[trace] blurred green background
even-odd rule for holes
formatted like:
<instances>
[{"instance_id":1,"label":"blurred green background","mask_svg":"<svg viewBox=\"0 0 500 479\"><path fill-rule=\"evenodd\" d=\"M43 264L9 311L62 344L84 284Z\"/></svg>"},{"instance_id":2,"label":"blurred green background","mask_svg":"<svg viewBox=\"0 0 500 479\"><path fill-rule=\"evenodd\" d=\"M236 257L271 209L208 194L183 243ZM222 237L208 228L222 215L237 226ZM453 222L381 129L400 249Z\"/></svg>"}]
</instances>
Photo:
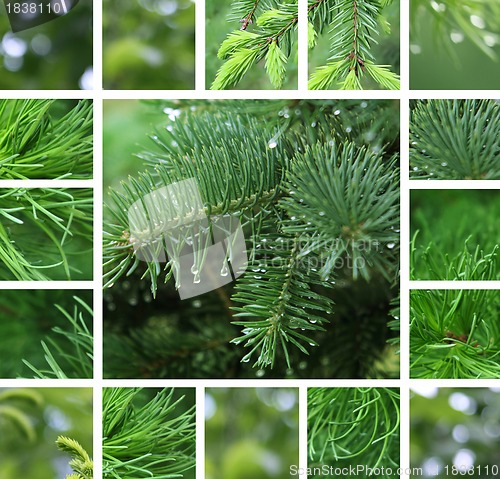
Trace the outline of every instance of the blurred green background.
<instances>
[{"instance_id":1,"label":"blurred green background","mask_svg":"<svg viewBox=\"0 0 500 479\"><path fill-rule=\"evenodd\" d=\"M494 50L498 56L496 61L491 59L469 40L465 36L460 43L455 44L448 38L441 38L449 34L445 31L437 31L431 13L422 10L417 19L412 19L418 26L418 39L412 39L410 47L410 88L426 90L430 89L443 90L491 90L500 88L500 44L495 45Z\"/></svg>"},{"instance_id":2,"label":"blurred green background","mask_svg":"<svg viewBox=\"0 0 500 479\"><path fill-rule=\"evenodd\" d=\"M370 50L375 59L375 63L381 65L390 65L391 71L399 74L400 70L400 9L399 0L391 4L383 10L383 17L390 23L390 35L383 33L375 38L378 44L374 43ZM308 61L309 63L309 76L319 67L326 64L330 55L330 49L332 34L328 28L324 32L318 34L316 47L309 49ZM370 89L379 89L380 85L376 83L366 74L363 83ZM331 88L339 88L335 84Z\"/></svg>"},{"instance_id":3,"label":"blurred green background","mask_svg":"<svg viewBox=\"0 0 500 479\"><path fill-rule=\"evenodd\" d=\"M286 388L207 388L205 398L205 416L206 420L205 433L206 448L205 479L267 479L292 477L289 472L290 465L298 465L298 390Z\"/></svg>"},{"instance_id":4,"label":"blurred green background","mask_svg":"<svg viewBox=\"0 0 500 479\"><path fill-rule=\"evenodd\" d=\"M92 388L28 388L27 395L34 394L40 404L36 407L32 401L17 399L6 399L1 396L8 388L0 388L0 478L5 479L64 479L71 470L69 466L70 456L58 450L55 441L60 434L78 441L92 457ZM17 412L26 415L29 427L33 429L35 434L33 440L28 440L19 427L3 413L1 407L15 407Z\"/></svg>"},{"instance_id":5,"label":"blurred green background","mask_svg":"<svg viewBox=\"0 0 500 479\"><path fill-rule=\"evenodd\" d=\"M103 88L108 89L130 89L141 90L172 89L194 89L194 71L195 11L194 0L103 0Z\"/></svg>"},{"instance_id":6,"label":"blurred green background","mask_svg":"<svg viewBox=\"0 0 500 479\"><path fill-rule=\"evenodd\" d=\"M144 146L153 146L152 142L148 136L162 120L166 125L166 117L164 113L153 108L138 100L104 100L103 111L104 122L103 129L103 165L104 201L106 202L108 195L108 187L118 188L121 180L126 179L129 174L135 174L146 169L143 165L143 161L133 155L142 150Z\"/></svg>"},{"instance_id":7,"label":"blurred green background","mask_svg":"<svg viewBox=\"0 0 500 479\"><path fill-rule=\"evenodd\" d=\"M241 25L239 22L229 22L227 18L232 9L232 2L225 0L206 0L206 62L205 66L206 78L206 88L209 89L216 76L218 70L226 60L221 60L217 57L217 53L222 43L230 32L240 29ZM275 88L271 83L265 71L264 66L265 61L263 60L256 65L253 65L238 84L232 89L251 90L275 90ZM286 65L286 74L282 89L297 89L298 86L297 81L297 56L298 52L296 43L292 49L292 53Z\"/></svg>"},{"instance_id":8,"label":"blurred green background","mask_svg":"<svg viewBox=\"0 0 500 479\"><path fill-rule=\"evenodd\" d=\"M480 477L484 479L498 477L498 466L500 461L500 388L439 388L428 386L414 387L410 403L411 425L410 454L412 467L423 467L425 477ZM483 468L481 473L453 474L451 469L453 465L467 469L480 466ZM497 467L496 475L491 473L493 464ZM486 471L486 466L490 468L490 475ZM449 467L447 475L445 466Z\"/></svg>"},{"instance_id":9,"label":"blurred green background","mask_svg":"<svg viewBox=\"0 0 500 479\"><path fill-rule=\"evenodd\" d=\"M41 341L47 342L47 336L66 346L71 346L71 344L65 344L63 336L52 333L52 328L59 327L64 330L71 330L70 323L54 305L58 305L70 314L73 314L76 303L72 296L77 296L92 308L92 291L88 290L2 290L0 294L0 349L2 356L0 363L0 378L34 377L34 372L22 362L23 358L37 368L45 371L48 367ZM89 329L92 330L92 324L88 324ZM49 349L53 350L52 345Z\"/></svg>"},{"instance_id":10,"label":"blurred green background","mask_svg":"<svg viewBox=\"0 0 500 479\"><path fill-rule=\"evenodd\" d=\"M12 89L39 90L83 89L88 90L93 88L93 79L92 0L81 0L69 14L58 19L28 30L17 33L12 33L3 1L0 5L0 89L8 90Z\"/></svg>"}]
</instances>

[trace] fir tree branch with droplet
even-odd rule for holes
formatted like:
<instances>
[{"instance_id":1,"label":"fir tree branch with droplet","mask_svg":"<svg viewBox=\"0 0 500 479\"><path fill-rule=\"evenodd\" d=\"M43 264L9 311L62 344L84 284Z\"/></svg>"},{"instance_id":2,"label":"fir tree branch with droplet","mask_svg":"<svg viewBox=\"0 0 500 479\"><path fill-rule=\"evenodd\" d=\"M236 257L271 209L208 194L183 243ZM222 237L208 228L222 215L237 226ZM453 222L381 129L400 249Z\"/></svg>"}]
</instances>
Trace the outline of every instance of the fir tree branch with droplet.
<instances>
[{"instance_id":1,"label":"fir tree branch with droplet","mask_svg":"<svg viewBox=\"0 0 500 479\"><path fill-rule=\"evenodd\" d=\"M390 26L383 14L384 8L391 4L393 0L310 0L308 11L308 41L310 50L315 49L319 36L328 30L331 36L330 47L330 54L327 64L320 66L311 74L309 82L309 90L322 90L332 88L336 88L344 90L363 90L367 84L365 80L369 78L376 85L385 89L396 90L400 88L399 75L395 73L390 65L377 65L372 46L378 42L375 38L390 34Z\"/></svg>"}]
</instances>

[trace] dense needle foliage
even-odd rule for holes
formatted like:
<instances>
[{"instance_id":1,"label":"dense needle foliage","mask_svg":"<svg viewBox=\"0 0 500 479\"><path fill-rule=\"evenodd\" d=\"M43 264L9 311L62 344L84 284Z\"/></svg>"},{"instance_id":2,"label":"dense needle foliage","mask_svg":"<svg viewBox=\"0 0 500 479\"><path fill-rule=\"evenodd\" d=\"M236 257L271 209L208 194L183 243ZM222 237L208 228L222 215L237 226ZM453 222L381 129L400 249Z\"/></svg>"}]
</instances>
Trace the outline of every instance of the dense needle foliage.
<instances>
[{"instance_id":1,"label":"dense needle foliage","mask_svg":"<svg viewBox=\"0 0 500 479\"><path fill-rule=\"evenodd\" d=\"M92 102L87 100L76 101L58 100L0 100L0 179L92 179L93 143L92 137L93 119Z\"/></svg>"},{"instance_id":2,"label":"dense needle foliage","mask_svg":"<svg viewBox=\"0 0 500 479\"><path fill-rule=\"evenodd\" d=\"M422 100L414 102L411 112L410 131L410 174L413 179L471 180L500 180L500 140L498 134L500 127L500 104L494 100Z\"/></svg>"},{"instance_id":3,"label":"dense needle foliage","mask_svg":"<svg viewBox=\"0 0 500 479\"><path fill-rule=\"evenodd\" d=\"M308 0L308 44L312 55L322 35L329 35L329 54L326 65L322 64L310 75L309 89L316 90L330 89L359 90L366 88L381 88L395 90L400 88L399 76L395 71L394 65L378 64L373 48L377 43L387 41L386 37L391 33L391 27L387 15L399 16L399 3L392 0ZM394 52L384 56L394 56L393 61L399 65L398 44L392 46ZM391 45L387 45L390 52Z\"/></svg>"},{"instance_id":4,"label":"dense needle foliage","mask_svg":"<svg viewBox=\"0 0 500 479\"><path fill-rule=\"evenodd\" d=\"M337 467L361 466L367 468L358 477L371 477L367 469L385 470L399 468L399 427L400 421L399 390L385 388L363 388L309 388L308 393L308 452L309 462L308 466L312 468L325 465ZM382 474L377 477L391 477L391 474Z\"/></svg>"},{"instance_id":5,"label":"dense needle foliage","mask_svg":"<svg viewBox=\"0 0 500 479\"><path fill-rule=\"evenodd\" d=\"M353 377L397 375L397 357L393 346L386 343L398 333L388 329L398 282L399 221L399 189L396 139L392 121L397 102L324 101L159 102L151 106L164 109L168 115L151 138L153 143L139 155L148 169L111 190L109 205L105 210L104 266L105 272L105 374L112 376L168 377L299 376L303 375ZM208 215L233 214L243 225L249 262L246 273L233 285L181 302L174 291L183 285L174 276L179 266L175 254L163 264L157 257L145 262L133 247L142 244L162 249L162 233L157 226L140 232L141 240L129 231L128 210L135 202L156 189L193 176L200 186L204 212ZM190 266L192 274L183 280L196 283L204 258L200 254Z\"/></svg>"},{"instance_id":6,"label":"dense needle foliage","mask_svg":"<svg viewBox=\"0 0 500 479\"><path fill-rule=\"evenodd\" d=\"M500 196L496 190L412 190L411 195L411 231L412 239L410 247L410 278L417 280L495 280L499 278L498 261L498 217L500 213Z\"/></svg>"},{"instance_id":7,"label":"dense needle foliage","mask_svg":"<svg viewBox=\"0 0 500 479\"><path fill-rule=\"evenodd\" d=\"M415 290L411 292L410 317L410 364L411 376L417 378L446 378L451 379L500 378L500 333L498 313L500 309L500 296L496 290Z\"/></svg>"}]
</instances>

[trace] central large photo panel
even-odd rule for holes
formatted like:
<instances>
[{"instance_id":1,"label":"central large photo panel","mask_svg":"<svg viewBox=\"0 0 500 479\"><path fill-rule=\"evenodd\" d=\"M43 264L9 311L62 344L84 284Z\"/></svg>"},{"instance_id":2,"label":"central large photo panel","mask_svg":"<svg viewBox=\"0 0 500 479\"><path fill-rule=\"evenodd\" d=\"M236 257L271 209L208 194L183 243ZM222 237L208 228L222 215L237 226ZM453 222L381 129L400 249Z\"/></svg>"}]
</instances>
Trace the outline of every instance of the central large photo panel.
<instances>
[{"instance_id":1,"label":"central large photo panel","mask_svg":"<svg viewBox=\"0 0 500 479\"><path fill-rule=\"evenodd\" d=\"M105 378L261 378L399 378L399 255L400 249L399 100L277 100L108 100L104 102L104 329L103 372Z\"/></svg>"}]
</instances>

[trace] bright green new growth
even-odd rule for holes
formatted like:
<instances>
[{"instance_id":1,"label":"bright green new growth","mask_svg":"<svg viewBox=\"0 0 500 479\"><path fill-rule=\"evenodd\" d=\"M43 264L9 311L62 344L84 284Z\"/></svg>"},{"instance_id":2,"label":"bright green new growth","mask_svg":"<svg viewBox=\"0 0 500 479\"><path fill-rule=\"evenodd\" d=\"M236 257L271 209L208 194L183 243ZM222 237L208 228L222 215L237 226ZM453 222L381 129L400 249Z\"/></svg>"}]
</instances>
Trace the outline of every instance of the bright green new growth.
<instances>
[{"instance_id":1,"label":"bright green new growth","mask_svg":"<svg viewBox=\"0 0 500 479\"><path fill-rule=\"evenodd\" d=\"M293 52L297 34L298 10L297 0L287 0L280 4L275 0L268 1L254 0L240 0L233 3L233 9L228 21L241 23L240 30L236 30L230 33L221 45L217 56L226 61L219 70L211 87L212 90L221 90L231 88L237 84L253 65L265 59L265 69L272 85L278 89L282 87L285 78L288 59Z\"/></svg>"},{"instance_id":2,"label":"bright green new growth","mask_svg":"<svg viewBox=\"0 0 500 479\"><path fill-rule=\"evenodd\" d=\"M0 391L0 425L4 431L2 424L6 421L12 423L23 438L30 443L34 442L36 438L36 430L31 418L23 409L26 407L41 407L43 400L41 396L35 391L31 389L5 389Z\"/></svg>"},{"instance_id":3,"label":"bright green new growth","mask_svg":"<svg viewBox=\"0 0 500 479\"><path fill-rule=\"evenodd\" d=\"M55 304L55 308L68 320L70 329L63 329L56 327L52 330L57 337L48 337L46 342L41 343L49 369L41 370L32 365L28 360L22 361L35 373L36 377L44 379L55 378L93 378L93 335L88 325L92 325L93 312L92 307L88 305L81 299L74 296L75 304L72 314Z\"/></svg>"},{"instance_id":4,"label":"bright green new growth","mask_svg":"<svg viewBox=\"0 0 500 479\"><path fill-rule=\"evenodd\" d=\"M69 454L72 458L69 464L75 473L66 476L66 479L93 479L93 462L88 454L85 450L76 440L63 436L59 436L56 441L57 447L62 451Z\"/></svg>"},{"instance_id":5,"label":"bright green new growth","mask_svg":"<svg viewBox=\"0 0 500 479\"><path fill-rule=\"evenodd\" d=\"M500 179L500 138L498 133L500 129L500 105L495 100L420 100L411 111L410 130L410 177L418 179L471 180L493 180Z\"/></svg>"},{"instance_id":6,"label":"bright green new growth","mask_svg":"<svg viewBox=\"0 0 500 479\"><path fill-rule=\"evenodd\" d=\"M36 189L16 188L0 190L0 276L0 280L20 280L24 281L43 280L53 280L90 279L92 266L92 218L93 202L91 189L60 189L42 188Z\"/></svg>"},{"instance_id":7,"label":"bright green new growth","mask_svg":"<svg viewBox=\"0 0 500 479\"><path fill-rule=\"evenodd\" d=\"M410 315L410 365L411 377L418 378L462 379L485 378L500 378L500 330L498 316L500 305L500 295L495 290L434 290L430 291L415 290L411 291Z\"/></svg>"},{"instance_id":8,"label":"bright green new growth","mask_svg":"<svg viewBox=\"0 0 500 479\"><path fill-rule=\"evenodd\" d=\"M448 54L452 55L455 60L461 60L454 48L455 44L462 42L465 37L476 45L481 51L493 60L498 59L494 48L500 41L500 3L496 0L441 0L437 2L433 0L410 0L411 40L412 44L418 46L422 35L421 12L426 11L433 17L433 29L436 33L436 38L445 49Z\"/></svg>"},{"instance_id":9,"label":"bright green new growth","mask_svg":"<svg viewBox=\"0 0 500 479\"><path fill-rule=\"evenodd\" d=\"M309 388L308 393L308 445L309 467L320 467L324 465L339 467L362 465L368 468L399 468L399 391L386 388ZM389 477L384 474L378 477Z\"/></svg>"},{"instance_id":10,"label":"bright green new growth","mask_svg":"<svg viewBox=\"0 0 500 479\"><path fill-rule=\"evenodd\" d=\"M92 102L88 100L81 100L67 111L63 100L5 100L0 100L0 179L90 179L92 175L93 149L93 118ZM57 110L63 110L60 115Z\"/></svg>"},{"instance_id":11,"label":"bright green new growth","mask_svg":"<svg viewBox=\"0 0 500 479\"><path fill-rule=\"evenodd\" d=\"M174 402L172 388L164 389L142 407L137 404L137 398L142 388L103 388L103 477L121 479L126 477L162 479L184 477L184 473L195 467L195 415L194 406L179 414L178 409L186 400L183 396Z\"/></svg>"},{"instance_id":12,"label":"bright green new growth","mask_svg":"<svg viewBox=\"0 0 500 479\"><path fill-rule=\"evenodd\" d=\"M391 0L309 0L308 16L309 20L308 26L309 48L315 48L317 37L327 31L331 34L330 56L327 64L319 67L312 73L309 82L309 90L322 90L332 88L336 88L344 90L363 90L363 77L368 76L377 84L386 89L396 90L400 88L399 76L391 70L390 65L378 65L371 50L381 33L390 33L390 27L383 16L383 9L393 1Z\"/></svg>"}]
</instances>

